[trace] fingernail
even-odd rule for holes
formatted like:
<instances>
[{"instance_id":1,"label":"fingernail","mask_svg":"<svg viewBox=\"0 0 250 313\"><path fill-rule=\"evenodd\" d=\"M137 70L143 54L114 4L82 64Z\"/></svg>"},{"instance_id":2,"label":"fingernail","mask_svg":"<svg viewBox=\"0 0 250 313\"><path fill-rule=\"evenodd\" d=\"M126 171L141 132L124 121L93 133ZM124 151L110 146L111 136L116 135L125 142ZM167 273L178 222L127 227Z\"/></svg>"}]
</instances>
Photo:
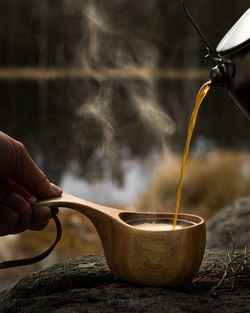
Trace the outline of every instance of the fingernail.
<instances>
[{"instance_id":1,"label":"fingernail","mask_svg":"<svg viewBox=\"0 0 250 313\"><path fill-rule=\"evenodd\" d=\"M30 205L31 204L35 202L37 200L35 196L32 196L28 198L27 201Z\"/></svg>"},{"instance_id":2,"label":"fingernail","mask_svg":"<svg viewBox=\"0 0 250 313\"><path fill-rule=\"evenodd\" d=\"M52 183L50 183L51 191L56 195L54 196L58 196L62 194L62 189L56 185Z\"/></svg>"}]
</instances>

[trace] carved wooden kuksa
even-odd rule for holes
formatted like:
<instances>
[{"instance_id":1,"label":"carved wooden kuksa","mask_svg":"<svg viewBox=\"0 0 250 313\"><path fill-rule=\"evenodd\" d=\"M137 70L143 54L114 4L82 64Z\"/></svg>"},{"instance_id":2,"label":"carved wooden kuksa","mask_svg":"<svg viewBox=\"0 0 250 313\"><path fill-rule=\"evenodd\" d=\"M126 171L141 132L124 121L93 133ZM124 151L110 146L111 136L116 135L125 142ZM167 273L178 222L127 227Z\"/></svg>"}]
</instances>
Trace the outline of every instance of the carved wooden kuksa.
<instances>
[{"instance_id":1,"label":"carved wooden kuksa","mask_svg":"<svg viewBox=\"0 0 250 313\"><path fill-rule=\"evenodd\" d=\"M68 194L64 194L60 197L45 199L35 203L34 207L48 206L51 207L65 207L73 209L85 215L92 221L96 228L102 242L106 259L111 272L116 276L130 282L151 285L169 287L180 285L190 281L198 271L204 254L206 233L204 220L198 216L186 214L179 214L178 219L184 220L191 225L177 230L157 231L139 229L129 224L130 220L169 219L173 220L174 213L157 213L131 212L103 206L84 200Z\"/></svg>"}]
</instances>

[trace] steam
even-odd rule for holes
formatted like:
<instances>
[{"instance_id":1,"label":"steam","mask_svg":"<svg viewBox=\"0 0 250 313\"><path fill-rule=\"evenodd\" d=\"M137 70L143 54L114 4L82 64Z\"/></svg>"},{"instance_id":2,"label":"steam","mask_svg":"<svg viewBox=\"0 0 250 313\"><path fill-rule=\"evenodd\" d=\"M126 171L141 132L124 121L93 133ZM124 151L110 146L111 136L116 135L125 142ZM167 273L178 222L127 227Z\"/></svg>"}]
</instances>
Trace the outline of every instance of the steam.
<instances>
[{"instance_id":1,"label":"steam","mask_svg":"<svg viewBox=\"0 0 250 313\"><path fill-rule=\"evenodd\" d=\"M158 137L162 137L166 134L172 135L175 130L175 126L172 120L167 115L160 107L158 102L155 96L156 89L152 81L151 84L147 84L144 88L137 88L131 85L130 92L130 100L134 105L140 118L147 124Z\"/></svg>"},{"instance_id":2,"label":"steam","mask_svg":"<svg viewBox=\"0 0 250 313\"><path fill-rule=\"evenodd\" d=\"M148 36L142 28L133 26L127 18L125 9L126 7L124 1L98 1L90 0L84 2L84 8L81 7L83 36L82 41L79 45L76 62L82 68L86 70L91 70L96 69L100 71L107 69L133 70L138 69L154 69L158 67L159 61L159 53L152 39L152 35ZM119 78L106 80L100 79L98 82L98 87L90 91L89 98L82 103L81 107L77 111L77 116L81 118L84 123L90 120L96 125L102 129L101 141L102 151L105 151L105 156L114 166L121 156L119 142L117 142L117 134L121 134L121 130L113 112L119 110L122 115L126 110L130 110L133 114L133 118L150 130L154 136L163 142L166 135L172 134L175 130L175 124L162 108L163 104L159 103L156 80L150 79L140 80L123 79ZM141 5L140 9L150 16L153 4L147 1Z\"/></svg>"},{"instance_id":3,"label":"steam","mask_svg":"<svg viewBox=\"0 0 250 313\"><path fill-rule=\"evenodd\" d=\"M108 87L100 89L99 94L94 95L94 99L87 102L81 105L77 112L77 114L83 122L87 122L92 121L91 126L92 124L93 128L88 129L88 133L95 132L97 127L100 129L99 138L102 143L102 148L108 158L114 162L114 158L116 155L115 150L116 152L116 143L114 138L115 134L115 123L113 119L112 120L112 115L110 107L110 94L112 90L109 85ZM95 145L95 142L91 143ZM89 139L92 141L92 138Z\"/></svg>"}]
</instances>

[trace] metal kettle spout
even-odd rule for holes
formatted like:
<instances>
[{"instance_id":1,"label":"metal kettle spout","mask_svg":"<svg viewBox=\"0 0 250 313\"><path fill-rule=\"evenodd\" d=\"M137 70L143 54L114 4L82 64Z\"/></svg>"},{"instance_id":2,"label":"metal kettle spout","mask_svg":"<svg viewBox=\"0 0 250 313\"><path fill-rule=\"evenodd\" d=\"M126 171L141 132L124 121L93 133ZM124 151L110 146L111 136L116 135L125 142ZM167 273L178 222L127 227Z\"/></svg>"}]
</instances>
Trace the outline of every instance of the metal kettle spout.
<instances>
[{"instance_id":1,"label":"metal kettle spout","mask_svg":"<svg viewBox=\"0 0 250 313\"><path fill-rule=\"evenodd\" d=\"M246 11L221 40L215 50L207 40L205 36L187 9L186 0L182 0L184 9L189 19L205 43L208 52L208 56L213 58L217 65L211 69L210 78L211 86L216 87L226 87L229 95L249 120L250 120L250 8Z\"/></svg>"}]
</instances>

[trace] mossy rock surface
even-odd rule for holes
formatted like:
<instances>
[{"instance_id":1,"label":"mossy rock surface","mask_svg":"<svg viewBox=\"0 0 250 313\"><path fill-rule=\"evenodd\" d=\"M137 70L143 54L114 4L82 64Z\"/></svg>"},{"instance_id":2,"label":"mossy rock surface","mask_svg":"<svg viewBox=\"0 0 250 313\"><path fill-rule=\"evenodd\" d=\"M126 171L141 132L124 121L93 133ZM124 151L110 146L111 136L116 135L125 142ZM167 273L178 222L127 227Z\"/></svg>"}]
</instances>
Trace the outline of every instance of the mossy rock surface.
<instances>
[{"instance_id":1,"label":"mossy rock surface","mask_svg":"<svg viewBox=\"0 0 250 313\"><path fill-rule=\"evenodd\" d=\"M249 312L250 304L250 278L242 280L233 290L227 289L215 296L210 293L212 288L219 280L207 277L194 284L175 289L168 289L130 284L116 279L109 271L104 256L98 255L72 259L48 268L31 274L22 279L14 285L0 293L0 313L47 313L54 312L58 313L99 312L167 312L171 313L190 312ZM227 250L207 250L198 276L204 276L209 273L222 272L227 261Z\"/></svg>"}]
</instances>

